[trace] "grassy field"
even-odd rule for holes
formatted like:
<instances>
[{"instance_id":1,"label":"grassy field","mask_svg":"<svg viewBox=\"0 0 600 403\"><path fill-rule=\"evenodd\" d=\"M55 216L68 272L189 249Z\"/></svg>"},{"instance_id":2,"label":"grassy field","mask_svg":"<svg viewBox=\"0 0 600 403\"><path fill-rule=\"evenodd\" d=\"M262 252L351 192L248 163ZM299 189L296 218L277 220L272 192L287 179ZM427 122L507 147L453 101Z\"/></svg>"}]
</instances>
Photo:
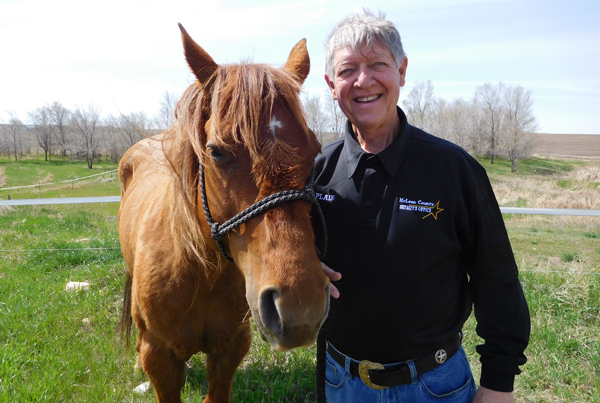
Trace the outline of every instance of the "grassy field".
<instances>
[{"instance_id":1,"label":"grassy field","mask_svg":"<svg viewBox=\"0 0 600 403\"><path fill-rule=\"evenodd\" d=\"M13 199L46 198L76 197L120 195L117 172L117 163L102 161L96 163L92 170L88 169L85 161L72 162L67 159L61 159L55 156L53 161L44 161L38 158L25 158L17 162L0 156L0 199L5 199L9 196ZM34 187L30 185L39 185Z\"/></svg>"},{"instance_id":2,"label":"grassy field","mask_svg":"<svg viewBox=\"0 0 600 403\"><path fill-rule=\"evenodd\" d=\"M134 373L135 353L133 347L125 349L117 338L116 329L121 306L124 265L119 248L116 218L118 203L81 205L31 206L0 209L0 377L0 402L155 402L152 393L134 394L132 389L147 380ZM518 401L537 402L600 402L600 217L574 217L506 215L505 219L532 314L532 338L526 354L529 359L517 381L516 393ZM599 180L595 175L599 163L536 159L523 162L517 175L510 175L510 164L504 161L491 165L485 160L481 161L488 171L502 205L540 207L598 206L600 197ZM236 375L232 400L240 402L314 402L314 347L286 353L274 352L256 336L252 348ZM9 187L37 183L40 177L69 178L67 162L46 163L29 161L13 165L0 160ZM116 175L113 179L75 184L72 190L48 186L42 197L97 195L119 195ZM201 355L191 360L183 397L185 402L200 402L207 389ZM471 317L466 326L465 347L477 376L479 366L475 346L481 342L475 334L475 323ZM71 293L64 291L68 281L90 281L90 290ZM100 162L104 171L115 168ZM87 167L77 176L88 176ZM38 197L37 190L30 197Z\"/></svg>"}]
</instances>

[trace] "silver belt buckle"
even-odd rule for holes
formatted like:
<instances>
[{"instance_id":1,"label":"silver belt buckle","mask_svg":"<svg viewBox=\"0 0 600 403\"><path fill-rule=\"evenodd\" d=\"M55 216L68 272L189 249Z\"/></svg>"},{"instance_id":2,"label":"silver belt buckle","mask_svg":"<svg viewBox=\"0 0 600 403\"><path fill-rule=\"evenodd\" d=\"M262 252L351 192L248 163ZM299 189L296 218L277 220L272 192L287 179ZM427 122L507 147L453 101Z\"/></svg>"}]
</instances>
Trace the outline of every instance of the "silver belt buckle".
<instances>
[{"instance_id":1,"label":"silver belt buckle","mask_svg":"<svg viewBox=\"0 0 600 403\"><path fill-rule=\"evenodd\" d=\"M387 389L387 387L378 385L372 383L370 379L369 372L367 372L371 369L383 369L385 368L383 364L379 363L372 362L367 360L364 360L359 363L358 368L359 373L360 377L364 384L372 389L377 390Z\"/></svg>"}]
</instances>

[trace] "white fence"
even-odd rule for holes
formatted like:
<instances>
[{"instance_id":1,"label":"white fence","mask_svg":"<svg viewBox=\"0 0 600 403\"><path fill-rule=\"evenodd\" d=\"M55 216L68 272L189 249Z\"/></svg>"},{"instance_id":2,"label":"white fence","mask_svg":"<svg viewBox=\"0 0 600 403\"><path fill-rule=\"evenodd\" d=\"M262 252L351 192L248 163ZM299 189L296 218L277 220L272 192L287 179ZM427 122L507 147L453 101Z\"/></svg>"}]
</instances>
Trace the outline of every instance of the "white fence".
<instances>
[{"instance_id":1,"label":"white fence","mask_svg":"<svg viewBox=\"0 0 600 403\"><path fill-rule=\"evenodd\" d=\"M87 197L65 198L31 199L0 200L0 206L44 205L63 204L105 203L120 202L120 196L106 196L104 197ZM586 216L600 216L600 209L569 209L535 208L507 207L500 207L501 212L505 214L523 214L546 215Z\"/></svg>"}]
</instances>

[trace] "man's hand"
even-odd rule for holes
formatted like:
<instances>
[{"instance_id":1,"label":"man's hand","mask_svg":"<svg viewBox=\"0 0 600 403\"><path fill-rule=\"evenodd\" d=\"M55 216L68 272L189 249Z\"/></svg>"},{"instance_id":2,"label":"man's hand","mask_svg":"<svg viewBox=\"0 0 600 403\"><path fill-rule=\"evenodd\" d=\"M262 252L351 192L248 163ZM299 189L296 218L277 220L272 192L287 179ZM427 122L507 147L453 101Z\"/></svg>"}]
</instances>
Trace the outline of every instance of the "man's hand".
<instances>
[{"instance_id":1,"label":"man's hand","mask_svg":"<svg viewBox=\"0 0 600 403\"><path fill-rule=\"evenodd\" d=\"M322 267L325 273L330 280L331 281L337 281L341 279L342 278L342 274L333 270L323 263L321 262ZM331 297L335 298L335 299L339 298L340 294L338 289L337 289L333 283L331 284L330 293Z\"/></svg>"},{"instance_id":2,"label":"man's hand","mask_svg":"<svg viewBox=\"0 0 600 403\"><path fill-rule=\"evenodd\" d=\"M472 403L515 403L514 397L512 392L503 392L495 391L488 389L484 387L479 387L473 400Z\"/></svg>"}]
</instances>

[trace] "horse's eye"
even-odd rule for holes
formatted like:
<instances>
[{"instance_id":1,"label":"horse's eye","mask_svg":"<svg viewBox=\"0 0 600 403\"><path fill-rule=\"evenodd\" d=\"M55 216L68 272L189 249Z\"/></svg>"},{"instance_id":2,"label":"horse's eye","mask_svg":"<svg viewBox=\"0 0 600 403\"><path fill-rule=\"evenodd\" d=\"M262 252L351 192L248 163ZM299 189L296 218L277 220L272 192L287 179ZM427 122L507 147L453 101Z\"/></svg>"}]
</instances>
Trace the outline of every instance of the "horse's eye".
<instances>
[{"instance_id":1,"label":"horse's eye","mask_svg":"<svg viewBox=\"0 0 600 403\"><path fill-rule=\"evenodd\" d=\"M229 160L228 159L218 148L213 146L209 146L210 157L216 162L226 162Z\"/></svg>"}]
</instances>

